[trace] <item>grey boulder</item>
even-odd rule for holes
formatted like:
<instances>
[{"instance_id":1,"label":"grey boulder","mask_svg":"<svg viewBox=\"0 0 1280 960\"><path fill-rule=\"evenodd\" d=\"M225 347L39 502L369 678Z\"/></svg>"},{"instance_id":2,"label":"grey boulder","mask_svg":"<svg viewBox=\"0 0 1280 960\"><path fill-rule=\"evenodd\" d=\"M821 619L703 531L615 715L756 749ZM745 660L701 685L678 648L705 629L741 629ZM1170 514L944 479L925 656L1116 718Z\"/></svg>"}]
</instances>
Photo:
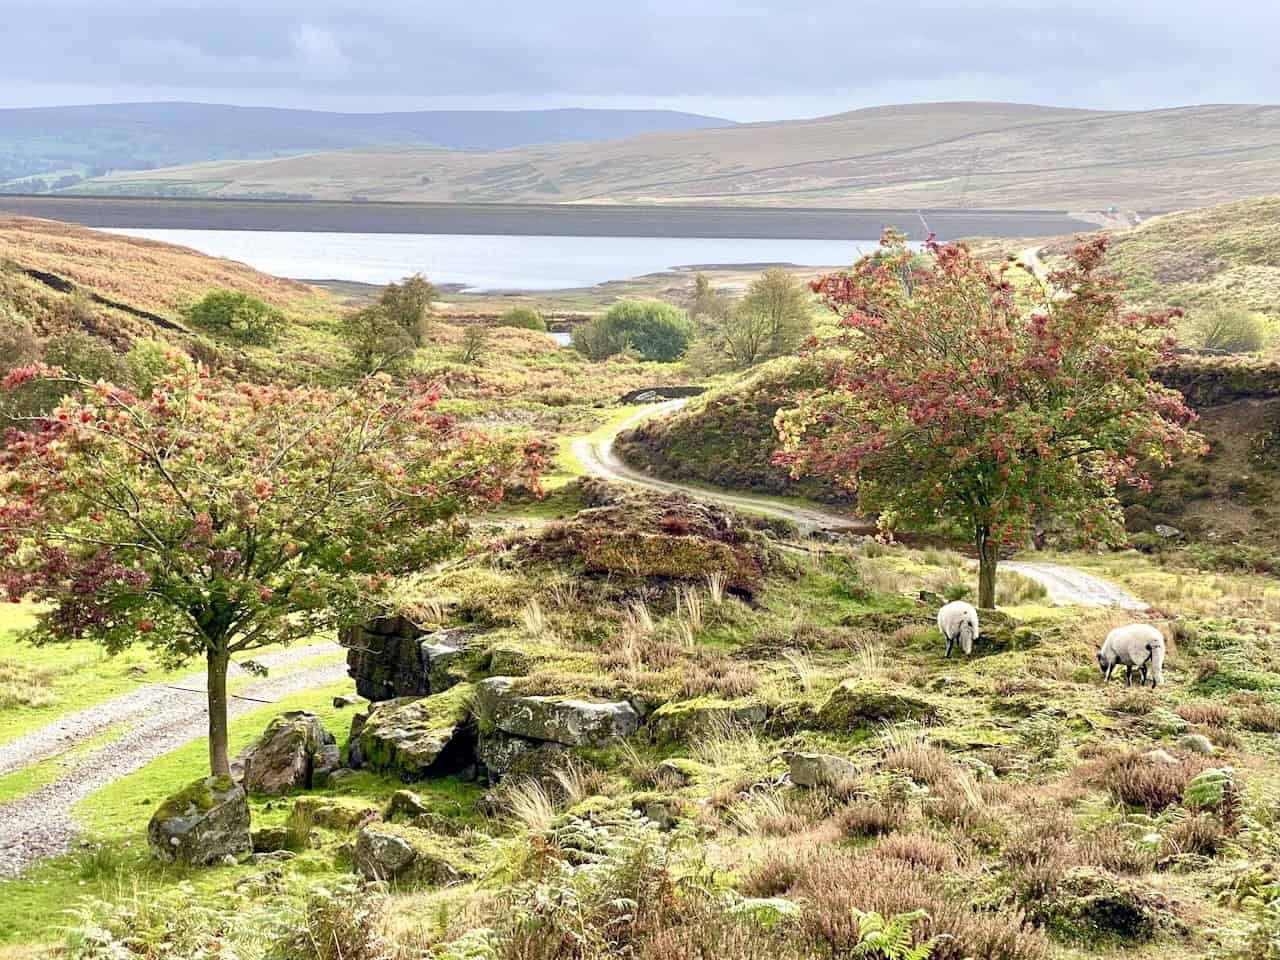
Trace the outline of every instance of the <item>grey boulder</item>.
<instances>
[{"instance_id":1,"label":"grey boulder","mask_svg":"<svg viewBox=\"0 0 1280 960\"><path fill-rule=\"evenodd\" d=\"M513 690L513 680L508 677L490 677L476 684L477 706L482 726L490 726L508 734L532 740L549 741L569 746L599 747L628 737L638 729L641 717L628 702L597 702L558 697L523 695Z\"/></svg>"},{"instance_id":2,"label":"grey boulder","mask_svg":"<svg viewBox=\"0 0 1280 960\"><path fill-rule=\"evenodd\" d=\"M148 844L158 860L196 865L217 863L252 851L250 815L246 792L232 778L223 776L198 780L163 802L148 824Z\"/></svg>"}]
</instances>

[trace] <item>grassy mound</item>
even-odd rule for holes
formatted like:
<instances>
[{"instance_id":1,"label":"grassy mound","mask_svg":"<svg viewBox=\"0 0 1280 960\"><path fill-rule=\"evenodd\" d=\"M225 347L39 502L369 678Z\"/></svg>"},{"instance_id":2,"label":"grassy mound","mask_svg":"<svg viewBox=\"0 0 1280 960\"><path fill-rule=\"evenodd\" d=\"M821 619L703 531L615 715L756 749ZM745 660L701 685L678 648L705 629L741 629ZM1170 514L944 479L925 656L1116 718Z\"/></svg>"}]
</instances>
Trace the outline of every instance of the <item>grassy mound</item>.
<instances>
[{"instance_id":1,"label":"grassy mound","mask_svg":"<svg viewBox=\"0 0 1280 960\"><path fill-rule=\"evenodd\" d=\"M792 480L785 469L771 463L779 442L773 425L775 414L797 390L816 389L826 382L822 359L781 358L766 364L750 374L691 401L688 405L670 416L650 419L619 435L613 449L627 462L667 479L709 483L731 489L800 496L831 502L842 502L848 498L830 482L814 478Z\"/></svg>"}]
</instances>

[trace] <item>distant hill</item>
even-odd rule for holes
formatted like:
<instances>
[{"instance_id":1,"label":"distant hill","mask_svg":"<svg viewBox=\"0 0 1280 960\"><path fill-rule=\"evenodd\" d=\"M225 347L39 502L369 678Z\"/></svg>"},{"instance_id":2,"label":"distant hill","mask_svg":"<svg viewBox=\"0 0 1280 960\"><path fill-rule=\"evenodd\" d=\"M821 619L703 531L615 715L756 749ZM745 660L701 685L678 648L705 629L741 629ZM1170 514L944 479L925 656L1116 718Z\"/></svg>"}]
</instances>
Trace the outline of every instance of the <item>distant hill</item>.
<instances>
[{"instance_id":1,"label":"distant hill","mask_svg":"<svg viewBox=\"0 0 1280 960\"><path fill-rule=\"evenodd\" d=\"M531 146L482 153L412 148L368 148L263 161L211 163L102 178L75 190L118 194L239 197L271 194L303 198L411 201L684 203L893 208L949 207L1089 211L1110 209L1156 211L1206 205L1274 190L1280 162L1280 107L1219 105L1135 112L1105 112L998 103L937 103L879 107L815 119L655 133L598 143Z\"/></svg>"},{"instance_id":2,"label":"distant hill","mask_svg":"<svg viewBox=\"0 0 1280 960\"><path fill-rule=\"evenodd\" d=\"M599 141L658 131L676 131L729 125L731 121L675 111L580 109L528 111L432 111L389 113L342 113L175 102L96 105L0 110L0 190L70 187L75 178L217 160L241 160L367 147L408 145L466 151L490 151L525 145Z\"/></svg>"}]
</instances>

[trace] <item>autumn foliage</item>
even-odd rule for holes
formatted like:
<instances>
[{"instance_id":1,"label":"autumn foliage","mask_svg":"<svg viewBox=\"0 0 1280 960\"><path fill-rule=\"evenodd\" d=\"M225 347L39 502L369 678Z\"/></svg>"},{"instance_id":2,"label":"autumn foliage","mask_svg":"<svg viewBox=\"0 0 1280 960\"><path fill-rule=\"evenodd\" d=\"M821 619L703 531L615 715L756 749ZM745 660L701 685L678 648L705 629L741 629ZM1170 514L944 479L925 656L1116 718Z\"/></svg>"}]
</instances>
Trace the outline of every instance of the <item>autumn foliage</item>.
<instances>
[{"instance_id":1,"label":"autumn foliage","mask_svg":"<svg viewBox=\"0 0 1280 960\"><path fill-rule=\"evenodd\" d=\"M849 271L818 279L813 288L840 317L840 332L831 345L844 351L827 388L804 395L793 409L778 413L777 425L784 445L778 459L795 472L832 476L856 493L860 511L878 515L883 528L958 523L971 533L981 562L980 604L993 606L995 571L1001 545L1022 545L1036 527L1071 526L1087 538L1115 540L1124 530L1115 494L1118 484L1149 485L1142 463L1168 463L1177 452L1202 450L1204 441L1187 426L1195 418L1179 393L1156 382L1152 371L1172 354L1171 323L1177 312L1133 313L1122 306L1115 283L1101 272L1107 242L1101 238L1077 245L1067 266L1019 292L1008 276L1009 263L993 270L961 245L927 242L923 257L912 253L901 236L890 231L876 254L862 259Z\"/></svg>"},{"instance_id":2,"label":"autumn foliage","mask_svg":"<svg viewBox=\"0 0 1280 960\"><path fill-rule=\"evenodd\" d=\"M430 563L459 543L455 522L463 512L499 500L512 481L536 488L543 461L540 445L515 436L491 437L463 427L436 411L436 393L422 385L397 386L385 377L369 378L341 391L228 383L182 366L176 360L145 399L104 381L90 383L46 366L15 369L5 379L6 390L39 379L66 392L50 414L25 419L7 432L0 462L0 588L13 600L29 599L47 605L34 635L38 641L90 636L115 651L141 639L177 660L203 652L208 660L211 704L211 760L215 773L225 766L225 674L229 654L302 637L370 610L392 575Z\"/></svg>"}]
</instances>

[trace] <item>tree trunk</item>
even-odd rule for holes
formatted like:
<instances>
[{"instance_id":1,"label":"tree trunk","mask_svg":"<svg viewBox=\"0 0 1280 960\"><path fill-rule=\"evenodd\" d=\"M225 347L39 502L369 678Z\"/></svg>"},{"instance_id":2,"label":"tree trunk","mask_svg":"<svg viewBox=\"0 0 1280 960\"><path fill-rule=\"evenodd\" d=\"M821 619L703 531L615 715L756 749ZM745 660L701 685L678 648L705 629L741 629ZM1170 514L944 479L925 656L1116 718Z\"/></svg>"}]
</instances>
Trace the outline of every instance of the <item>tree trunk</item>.
<instances>
[{"instance_id":1,"label":"tree trunk","mask_svg":"<svg viewBox=\"0 0 1280 960\"><path fill-rule=\"evenodd\" d=\"M207 653L207 671L209 750L210 769L213 776L230 776L230 766L228 750L228 702L226 688L229 654L224 646L209 646Z\"/></svg>"},{"instance_id":2,"label":"tree trunk","mask_svg":"<svg viewBox=\"0 0 1280 960\"><path fill-rule=\"evenodd\" d=\"M976 545L979 563L979 609L994 609L996 605L996 578L998 562L999 546L998 542L992 538L990 528L980 527L976 532Z\"/></svg>"}]
</instances>

